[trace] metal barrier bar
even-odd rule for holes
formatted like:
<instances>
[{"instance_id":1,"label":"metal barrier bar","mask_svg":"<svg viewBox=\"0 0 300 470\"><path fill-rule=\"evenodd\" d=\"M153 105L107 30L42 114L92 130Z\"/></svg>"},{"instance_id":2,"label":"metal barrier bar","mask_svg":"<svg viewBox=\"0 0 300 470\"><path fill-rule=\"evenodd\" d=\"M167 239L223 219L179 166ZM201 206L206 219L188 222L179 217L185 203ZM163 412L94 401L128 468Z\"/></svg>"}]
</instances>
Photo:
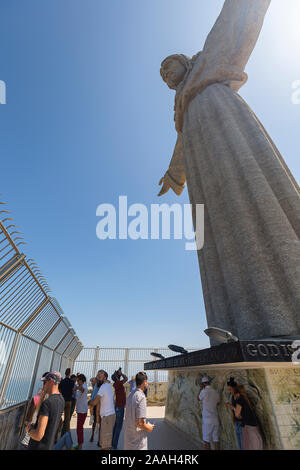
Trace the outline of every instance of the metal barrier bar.
<instances>
[{"instance_id":1,"label":"metal barrier bar","mask_svg":"<svg viewBox=\"0 0 300 470\"><path fill-rule=\"evenodd\" d=\"M47 340L52 334L59 324L60 324L62 320L60 317L57 321L49 331L43 339L42 338L41 344L44 345Z\"/></svg>"},{"instance_id":2,"label":"metal barrier bar","mask_svg":"<svg viewBox=\"0 0 300 470\"><path fill-rule=\"evenodd\" d=\"M25 257L24 253L23 255L16 255L1 268L0 273L0 282L2 282L11 275L15 272L15 271L22 263Z\"/></svg>"},{"instance_id":3,"label":"metal barrier bar","mask_svg":"<svg viewBox=\"0 0 300 470\"><path fill-rule=\"evenodd\" d=\"M19 332L23 333L25 330L39 314L48 303L50 298L46 297L35 310L27 320L23 323L19 329Z\"/></svg>"},{"instance_id":4,"label":"metal barrier bar","mask_svg":"<svg viewBox=\"0 0 300 470\"><path fill-rule=\"evenodd\" d=\"M42 345L39 345L39 347L36 360L35 363L34 370L33 374L29 391L29 397L31 397L33 392L34 385L36 380L37 373L40 360L43 347Z\"/></svg>"},{"instance_id":5,"label":"metal barrier bar","mask_svg":"<svg viewBox=\"0 0 300 470\"><path fill-rule=\"evenodd\" d=\"M0 414L6 414L8 412L13 410L14 409L18 408L23 405L27 404L29 402L26 400L22 402L14 405L12 405L4 409L0 409Z\"/></svg>"}]
</instances>

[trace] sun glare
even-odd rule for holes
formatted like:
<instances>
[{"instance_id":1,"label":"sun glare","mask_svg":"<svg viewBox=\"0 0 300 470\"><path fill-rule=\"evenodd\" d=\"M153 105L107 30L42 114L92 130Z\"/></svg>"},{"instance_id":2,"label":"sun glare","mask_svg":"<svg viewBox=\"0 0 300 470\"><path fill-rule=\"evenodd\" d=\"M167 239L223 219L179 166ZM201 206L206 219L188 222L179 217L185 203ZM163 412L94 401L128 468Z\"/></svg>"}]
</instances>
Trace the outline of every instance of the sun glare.
<instances>
[{"instance_id":1,"label":"sun glare","mask_svg":"<svg viewBox=\"0 0 300 470\"><path fill-rule=\"evenodd\" d=\"M290 2L289 0L286 2L286 6L289 13L288 17L289 17L288 23L287 26L287 32L290 36L292 40L296 42L296 44L299 48L300 42L300 1L298 0L293 0ZM289 3L291 3L290 7ZM299 60L300 62L300 58L299 56Z\"/></svg>"},{"instance_id":2,"label":"sun glare","mask_svg":"<svg viewBox=\"0 0 300 470\"><path fill-rule=\"evenodd\" d=\"M292 66L298 64L300 65L300 0L272 0L269 11L267 14L265 27L268 32L267 35L271 42L267 46L270 54L275 54L279 62L283 64Z\"/></svg>"}]
</instances>

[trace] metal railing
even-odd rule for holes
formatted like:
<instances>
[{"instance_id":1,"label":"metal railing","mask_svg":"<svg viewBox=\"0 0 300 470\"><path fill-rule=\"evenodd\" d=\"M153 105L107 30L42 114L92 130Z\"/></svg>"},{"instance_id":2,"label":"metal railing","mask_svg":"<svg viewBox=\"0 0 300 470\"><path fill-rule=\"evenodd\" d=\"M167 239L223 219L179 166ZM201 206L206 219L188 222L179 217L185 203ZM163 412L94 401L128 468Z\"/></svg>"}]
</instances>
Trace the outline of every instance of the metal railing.
<instances>
[{"instance_id":1,"label":"metal railing","mask_svg":"<svg viewBox=\"0 0 300 470\"><path fill-rule=\"evenodd\" d=\"M87 381L96 376L98 370L102 369L106 371L110 378L114 371L120 367L128 377L130 379L140 371L144 371L144 363L149 362L154 360L150 353L155 352L161 354L165 357L170 357L178 354L166 348L103 348L97 347L95 348L83 348L74 363L74 372L82 373L86 376ZM168 382L168 371L147 371L148 381L156 383L164 382ZM186 350L191 351L198 350L193 348L189 348Z\"/></svg>"},{"instance_id":2,"label":"metal railing","mask_svg":"<svg viewBox=\"0 0 300 470\"><path fill-rule=\"evenodd\" d=\"M40 385L40 378L44 372L51 370L58 370L63 373L67 367L73 368L74 361L83 347L56 299L49 295L50 290L46 280L33 259L26 259L26 255L20 252L19 247L25 243L12 219L7 217L8 211L3 209L4 202L0 202L0 410L28 400Z\"/></svg>"}]
</instances>

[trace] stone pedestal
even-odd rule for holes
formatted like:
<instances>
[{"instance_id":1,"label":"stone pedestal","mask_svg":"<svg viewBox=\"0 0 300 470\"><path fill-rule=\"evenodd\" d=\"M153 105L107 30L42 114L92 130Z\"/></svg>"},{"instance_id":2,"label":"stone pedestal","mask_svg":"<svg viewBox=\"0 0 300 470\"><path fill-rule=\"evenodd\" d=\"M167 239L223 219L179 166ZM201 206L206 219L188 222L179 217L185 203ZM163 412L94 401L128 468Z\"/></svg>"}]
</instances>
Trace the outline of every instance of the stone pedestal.
<instances>
[{"instance_id":1,"label":"stone pedestal","mask_svg":"<svg viewBox=\"0 0 300 470\"><path fill-rule=\"evenodd\" d=\"M264 448L269 450L290 449L300 450L300 363L292 362L292 341L258 341L241 342L223 345L208 349L145 364L145 369L169 369L169 377L166 410L166 420L198 442L202 449L202 416L201 405L197 399L201 378L208 375L212 380L211 385L219 392L221 401L218 410L220 422L220 439L221 449L233 450L237 448L234 426L230 412L224 404L231 400L227 386L227 381L230 376L234 377L238 384L244 385L248 395L255 407L256 413L259 421L264 442ZM219 363L214 362L214 358L223 358ZM201 364L201 359L207 359L207 364Z\"/></svg>"}]
</instances>

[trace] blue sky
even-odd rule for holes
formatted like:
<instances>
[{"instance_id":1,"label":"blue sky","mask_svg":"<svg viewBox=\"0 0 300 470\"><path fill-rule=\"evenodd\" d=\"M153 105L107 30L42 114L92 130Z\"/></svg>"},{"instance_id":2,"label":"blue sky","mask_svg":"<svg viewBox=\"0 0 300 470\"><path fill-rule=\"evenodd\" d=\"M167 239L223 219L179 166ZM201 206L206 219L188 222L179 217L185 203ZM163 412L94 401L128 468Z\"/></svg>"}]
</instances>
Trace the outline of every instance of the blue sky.
<instances>
[{"instance_id":1,"label":"blue sky","mask_svg":"<svg viewBox=\"0 0 300 470\"><path fill-rule=\"evenodd\" d=\"M7 83L7 104L0 106L1 181L0 190L28 244L24 250L29 257L35 258L48 279L49 284L85 346L160 347L171 343L194 347L205 347L209 344L203 332L206 323L197 258L195 252L185 252L183 240L98 240L96 236L96 207L102 203L117 204L119 195L128 195L128 203L188 203L187 191L179 198L170 191L162 200L157 198L158 182L168 166L176 137L173 122L173 94L162 81L159 74L160 62L169 54L179 52L191 55L200 50L221 8L223 1L137 0L54 0L42 2L38 0L8 0L0 3L0 79ZM300 105L292 105L292 82L300 79L300 34L298 28L300 9L299 0L273 0L260 39L247 67L249 80L240 92L265 125L298 181L300 174L298 153Z\"/></svg>"}]
</instances>

